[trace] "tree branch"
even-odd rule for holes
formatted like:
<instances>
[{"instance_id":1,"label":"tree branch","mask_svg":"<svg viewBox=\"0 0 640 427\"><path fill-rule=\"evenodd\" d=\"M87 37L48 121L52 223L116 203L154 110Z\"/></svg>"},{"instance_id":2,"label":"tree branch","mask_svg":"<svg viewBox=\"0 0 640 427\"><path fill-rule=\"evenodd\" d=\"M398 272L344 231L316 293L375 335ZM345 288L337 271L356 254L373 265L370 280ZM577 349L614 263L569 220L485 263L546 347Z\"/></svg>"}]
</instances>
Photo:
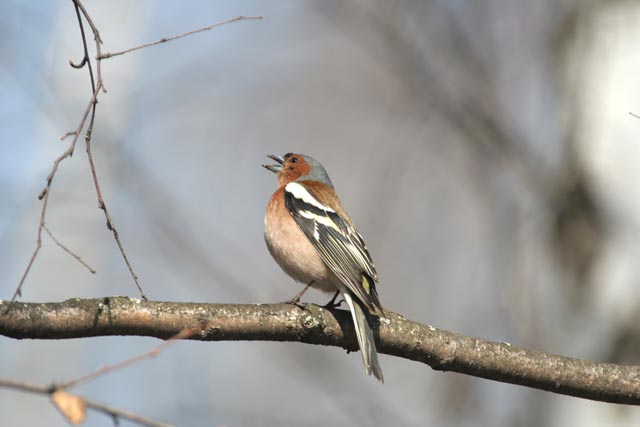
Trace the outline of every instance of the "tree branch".
<instances>
[{"instance_id":1,"label":"tree branch","mask_svg":"<svg viewBox=\"0 0 640 427\"><path fill-rule=\"evenodd\" d=\"M211 25L174 36L170 37L164 37L157 41L144 44L118 52L109 52L97 55L97 60L102 60L129 53L130 52L164 43L201 32L211 30L220 26L243 20L259 20L264 18L261 16L237 16L237 17L230 19Z\"/></svg>"},{"instance_id":2,"label":"tree branch","mask_svg":"<svg viewBox=\"0 0 640 427\"><path fill-rule=\"evenodd\" d=\"M108 297L100 299L73 299L58 303L12 303L8 310L2 309L10 302L0 301L0 328L1 335L18 339L61 339L121 335L147 336L168 339L186 328L207 325L201 333L191 338L206 341L236 341L241 340L286 341L342 347L350 351L357 351L357 342L349 313L342 310L328 310L309 303L302 308L289 304L263 304L247 305L158 302L122 297ZM387 312L388 319L380 319L374 330L379 352L424 363L439 371L452 371L498 381L599 401L640 405L640 367L590 362L516 347L506 343L490 342L438 329L405 319L401 316Z\"/></svg>"},{"instance_id":3,"label":"tree branch","mask_svg":"<svg viewBox=\"0 0 640 427\"><path fill-rule=\"evenodd\" d=\"M127 419L135 423L151 427L172 427L173 425L141 416L131 412L122 410L91 400L76 396L76 398L81 399L84 404L87 408L101 412L112 417L116 422L120 419ZM17 381L4 379L0 379L0 387L4 387L27 392L52 396L59 389L54 386L44 386Z\"/></svg>"}]
</instances>

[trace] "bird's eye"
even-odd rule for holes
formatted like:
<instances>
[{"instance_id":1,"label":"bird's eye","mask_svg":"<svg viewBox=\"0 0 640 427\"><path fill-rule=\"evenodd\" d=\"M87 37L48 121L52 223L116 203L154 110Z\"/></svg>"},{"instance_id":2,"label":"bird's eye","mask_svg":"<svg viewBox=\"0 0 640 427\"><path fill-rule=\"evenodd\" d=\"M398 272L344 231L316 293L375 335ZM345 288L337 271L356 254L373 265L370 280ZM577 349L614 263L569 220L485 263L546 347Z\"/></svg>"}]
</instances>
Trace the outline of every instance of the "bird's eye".
<instances>
[{"instance_id":1,"label":"bird's eye","mask_svg":"<svg viewBox=\"0 0 640 427\"><path fill-rule=\"evenodd\" d=\"M292 157L290 160L291 163L296 163L298 162L298 158L296 157Z\"/></svg>"}]
</instances>

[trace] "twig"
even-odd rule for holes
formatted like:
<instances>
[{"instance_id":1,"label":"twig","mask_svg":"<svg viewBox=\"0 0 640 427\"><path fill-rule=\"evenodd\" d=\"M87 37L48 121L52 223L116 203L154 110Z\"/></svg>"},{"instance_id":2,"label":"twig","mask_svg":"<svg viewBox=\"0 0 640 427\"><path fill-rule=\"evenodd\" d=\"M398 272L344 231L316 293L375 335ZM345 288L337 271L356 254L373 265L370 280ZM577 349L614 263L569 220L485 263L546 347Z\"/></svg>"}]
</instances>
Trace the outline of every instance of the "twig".
<instances>
[{"instance_id":1,"label":"twig","mask_svg":"<svg viewBox=\"0 0 640 427\"><path fill-rule=\"evenodd\" d=\"M156 337L166 339L199 321L207 322L207 330L190 338L205 341L283 341L335 346L354 351L358 350L357 340L349 312L342 310L330 310L311 304L305 304L302 308L289 304L207 304L145 301L123 297L111 297L99 299L73 299L58 303L14 303L11 316L0 316L0 335L21 339L60 339L123 335ZM474 376L592 400L633 405L640 405L640 366L628 366L586 361L527 349L506 343L487 341L446 331L412 321L386 310L386 319L380 319L374 326L374 334L379 352L426 364L439 371L452 371Z\"/></svg>"},{"instance_id":2,"label":"twig","mask_svg":"<svg viewBox=\"0 0 640 427\"><path fill-rule=\"evenodd\" d=\"M86 407L108 414L116 421L120 418L127 419L138 424L153 427L173 427L173 424L166 423L148 418L140 416L134 413L111 407L95 401L85 399Z\"/></svg>"},{"instance_id":3,"label":"twig","mask_svg":"<svg viewBox=\"0 0 640 427\"><path fill-rule=\"evenodd\" d=\"M0 386L7 387L30 392L53 395L57 391L68 389L96 378L109 372L126 367L147 358L155 357L164 349L177 341L191 337L200 332L206 331L207 324L202 322L200 327L185 328L175 335L159 345L144 352L114 365L106 365L93 372L61 384L54 384L48 387L9 380L0 379ZM74 399L80 399L86 407L105 413L113 418L116 425L119 418L125 418L140 424L155 427L166 427L172 425L149 419L130 412L125 411L74 395ZM44 227L45 231L49 232L45 225ZM81 416L84 419L84 410Z\"/></svg>"},{"instance_id":4,"label":"twig","mask_svg":"<svg viewBox=\"0 0 640 427\"><path fill-rule=\"evenodd\" d=\"M112 232L122 257L139 292L142 298L146 300L147 297L140 284L137 276L127 256L110 214L103 199L96 171L95 164L91 150L91 139L95 117L97 100L95 100L91 106L91 117L85 133L85 141L87 154L90 168L98 200L98 206L104 213L108 229ZM84 29L80 15L80 10L87 21L94 35L97 56L101 56L101 47L102 41L98 30L86 9L79 0L73 0L82 35L83 47L86 56L88 57L88 51ZM93 92L97 95L97 93L103 86L103 82L101 74L101 64L99 60L97 62L97 86L96 86L90 60L87 60L87 67ZM79 130L73 138L78 138Z\"/></svg>"},{"instance_id":5,"label":"twig","mask_svg":"<svg viewBox=\"0 0 640 427\"><path fill-rule=\"evenodd\" d=\"M22 287L27 276L42 245L42 240L41 238L42 234L48 201L49 192L45 192L43 203L38 226L36 247L21 278L19 283L4 313L6 315L10 309L11 305L22 293Z\"/></svg>"},{"instance_id":6,"label":"twig","mask_svg":"<svg viewBox=\"0 0 640 427\"><path fill-rule=\"evenodd\" d=\"M102 54L101 50L102 40L98 29L88 12L80 0L73 0L75 10L82 39L83 51L83 58L79 63L69 62L72 67L78 69L86 66L90 77L92 92L92 96L88 105L77 128L64 134L61 138L63 140L72 135L73 139L67 150L55 160L45 186L37 198L41 200L45 199L43 203L38 230L36 247L31 257L11 300L15 301L21 294L22 287L41 247L41 236L45 221L48 197L53 179L61 162L67 158L73 155L79 136L83 130L90 112L91 116L85 135L86 150L98 201L99 208L104 212L108 229L112 232L122 257L142 298L147 299L136 274L127 256L114 223L104 201L97 176L94 159L91 150L91 139L99 91L106 92L101 71L101 60L115 56L122 55L132 51L174 40L196 33L209 30L223 25L242 20L257 19L262 19L262 16L240 16L206 27L156 41L119 52ZM83 16L89 25L94 36L96 55L96 79L94 76L92 64L89 55L87 41L83 21ZM88 268L92 273L96 272L53 237L47 229L47 232L57 244Z\"/></svg>"},{"instance_id":7,"label":"twig","mask_svg":"<svg viewBox=\"0 0 640 427\"><path fill-rule=\"evenodd\" d=\"M76 131L68 131L60 137L60 140L63 141L70 136L75 135L76 133Z\"/></svg>"},{"instance_id":8,"label":"twig","mask_svg":"<svg viewBox=\"0 0 640 427\"><path fill-rule=\"evenodd\" d=\"M138 424L153 427L170 427L174 425L143 417L133 413L115 408L104 404L81 397L88 408L101 412L112 417L116 420L121 418L129 420ZM17 381L14 381L0 378L0 387L4 387L27 392L46 395L51 395L58 389L53 387L49 387Z\"/></svg>"},{"instance_id":9,"label":"twig","mask_svg":"<svg viewBox=\"0 0 640 427\"><path fill-rule=\"evenodd\" d=\"M95 84L92 71L92 66L91 61L89 56L84 27L80 14L79 3L74 1L74 7L80 30L82 40L84 55L80 63L76 65L70 60L69 62L72 67L78 69L83 68L86 64L90 72L92 90L95 90Z\"/></svg>"},{"instance_id":10,"label":"twig","mask_svg":"<svg viewBox=\"0 0 640 427\"><path fill-rule=\"evenodd\" d=\"M98 206L104 213L107 227L112 233L116 242L122 257L139 292L141 297L146 300L148 299L139 282L138 277L134 271L121 242L119 235L104 201L99 183L91 150L91 138L95 114L95 106L85 135L86 151L95 188L98 201Z\"/></svg>"},{"instance_id":11,"label":"twig","mask_svg":"<svg viewBox=\"0 0 640 427\"><path fill-rule=\"evenodd\" d=\"M46 180L46 185L37 198L43 201L38 227L36 247L30 259L18 285L12 297L11 302L15 301L17 297L21 296L22 287L27 276L40 250L42 242L41 238L43 226L44 227L49 195L52 181L58 169L60 163L65 159L72 156L77 142L78 137L95 102L100 88L100 83L94 92L77 129L72 133L74 137L68 149L60 156L55 160L51 171ZM70 135L71 133L66 134Z\"/></svg>"},{"instance_id":12,"label":"twig","mask_svg":"<svg viewBox=\"0 0 640 427\"><path fill-rule=\"evenodd\" d=\"M640 115L635 114L631 112L629 112L630 115L636 118L640 119Z\"/></svg>"},{"instance_id":13,"label":"twig","mask_svg":"<svg viewBox=\"0 0 640 427\"><path fill-rule=\"evenodd\" d=\"M94 86L93 73L90 65L90 61L88 57L88 52L87 45L81 18L79 17L78 8L87 21L92 31L94 38L97 58L101 56L101 49L102 41L98 29L82 3L78 0L73 0L82 35L84 50L89 66L88 66L91 77L92 89ZM98 59L97 64L97 77L98 85L103 88L103 92L107 92L102 79L101 67L101 63Z\"/></svg>"},{"instance_id":14,"label":"twig","mask_svg":"<svg viewBox=\"0 0 640 427\"><path fill-rule=\"evenodd\" d=\"M97 271L90 266L83 260L82 260L80 256L76 254L60 242L58 241L45 224L43 224L42 227L47 233L54 242L62 249L74 258L80 263L88 269L93 275Z\"/></svg>"},{"instance_id":15,"label":"twig","mask_svg":"<svg viewBox=\"0 0 640 427\"><path fill-rule=\"evenodd\" d=\"M92 372L62 384L56 384L56 389L68 389L91 380L112 371L126 367L147 358L155 357L164 349L177 341L192 337L199 332L206 330L206 324L201 325L203 326L197 327L185 328L159 345L144 352L116 364L103 366Z\"/></svg>"},{"instance_id":16,"label":"twig","mask_svg":"<svg viewBox=\"0 0 640 427\"><path fill-rule=\"evenodd\" d=\"M101 87L100 82L95 90L94 89L93 95L88 104L84 112L80 122L76 130L67 133L64 137L73 135L73 139L68 149L60 156L55 160L51 171L46 180L46 184L44 188L41 192L38 197L41 201L49 190L53 179L61 162L68 157L72 157L78 139L86 122L88 116L96 102L99 91Z\"/></svg>"},{"instance_id":17,"label":"twig","mask_svg":"<svg viewBox=\"0 0 640 427\"><path fill-rule=\"evenodd\" d=\"M201 32L210 30L223 25L243 20L258 20L264 18L261 16L237 16L237 17L224 21L205 27L170 37L164 37L159 40L141 45L121 51L115 52L108 52L104 54L98 54L97 59L99 60L106 59L125 54L137 50L160 44Z\"/></svg>"}]
</instances>

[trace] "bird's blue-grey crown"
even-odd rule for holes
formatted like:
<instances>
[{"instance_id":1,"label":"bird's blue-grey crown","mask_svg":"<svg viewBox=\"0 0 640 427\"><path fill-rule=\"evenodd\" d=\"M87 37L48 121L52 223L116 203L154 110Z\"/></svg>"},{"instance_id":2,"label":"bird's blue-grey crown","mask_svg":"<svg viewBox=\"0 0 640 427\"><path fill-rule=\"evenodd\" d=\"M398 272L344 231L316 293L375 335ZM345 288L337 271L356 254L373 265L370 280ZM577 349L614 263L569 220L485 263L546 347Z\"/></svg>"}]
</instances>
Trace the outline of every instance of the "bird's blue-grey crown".
<instances>
[{"instance_id":1,"label":"bird's blue-grey crown","mask_svg":"<svg viewBox=\"0 0 640 427\"><path fill-rule=\"evenodd\" d=\"M333 185L326 171L320 162L306 155L299 155L310 165L310 171L307 175L299 177L296 181L313 180L322 182L328 185L333 189ZM285 159L286 157L289 155L285 155Z\"/></svg>"}]
</instances>

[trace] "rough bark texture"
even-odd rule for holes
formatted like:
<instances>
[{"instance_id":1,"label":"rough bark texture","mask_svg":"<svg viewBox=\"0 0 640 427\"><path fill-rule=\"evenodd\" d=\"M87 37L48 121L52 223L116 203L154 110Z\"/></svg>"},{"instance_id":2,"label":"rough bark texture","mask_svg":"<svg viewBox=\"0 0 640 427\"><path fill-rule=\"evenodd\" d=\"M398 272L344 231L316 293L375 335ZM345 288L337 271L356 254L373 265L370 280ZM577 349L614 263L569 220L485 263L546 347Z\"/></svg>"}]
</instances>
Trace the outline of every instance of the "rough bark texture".
<instances>
[{"instance_id":1,"label":"rough bark texture","mask_svg":"<svg viewBox=\"0 0 640 427\"><path fill-rule=\"evenodd\" d=\"M209 341L259 340L266 341L295 341L304 343L342 347L352 351L357 350L356 338L348 312L341 310L330 310L311 304L300 307L290 304L256 304L248 305L187 303L146 301L124 297L107 297L99 299L73 299L58 303L17 303L0 302L0 335L18 339L61 339L119 335L137 335L166 339L186 328L202 325L204 331L190 339ZM424 363L436 370L456 372L578 397L601 401L636 405L640 404L640 367L591 362L519 348L509 344L485 341L441 330L411 321L393 313L387 313L387 319L381 319L373 326L379 352Z\"/></svg>"}]
</instances>

